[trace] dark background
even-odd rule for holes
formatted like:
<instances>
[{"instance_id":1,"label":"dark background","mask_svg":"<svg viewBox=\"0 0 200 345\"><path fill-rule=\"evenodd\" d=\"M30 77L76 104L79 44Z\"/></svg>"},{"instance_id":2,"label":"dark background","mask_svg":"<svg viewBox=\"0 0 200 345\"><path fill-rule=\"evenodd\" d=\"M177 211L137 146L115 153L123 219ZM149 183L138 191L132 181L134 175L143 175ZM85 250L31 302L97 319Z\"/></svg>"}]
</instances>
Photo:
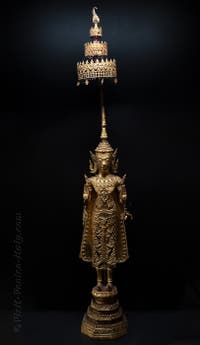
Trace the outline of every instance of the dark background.
<instances>
[{"instance_id":1,"label":"dark background","mask_svg":"<svg viewBox=\"0 0 200 345\"><path fill-rule=\"evenodd\" d=\"M5 128L10 130L6 149L17 148L17 171L15 175L17 188L17 209L23 216L22 229L24 238L23 251L23 276L24 282L23 307L29 309L85 309L90 300L90 290L95 284L95 273L93 268L78 259L82 230L82 191L84 180L84 173L88 173L89 149L94 150L99 141L100 129L100 116L98 88L94 85L76 88L76 64L83 56L83 44L89 40L88 31L91 25L91 7L97 4L104 33L103 39L109 43L109 56L117 59L119 83L115 86L107 83L105 87L105 100L107 113L109 140L112 146L119 148L119 175L127 173L128 210L135 214L135 222L127 221L127 231L130 259L116 269L115 278L120 294L121 303L125 309L165 309L190 307L195 308L200 306L199 239L199 115L198 38L197 29L198 13L194 1L136 1L132 2L90 1L75 1L71 4L59 1L33 1L15 4L15 15L11 19L12 38L10 42L11 57L9 61L9 101L5 108L9 115L5 119ZM17 127L17 141L12 137L13 126Z\"/></svg>"}]
</instances>

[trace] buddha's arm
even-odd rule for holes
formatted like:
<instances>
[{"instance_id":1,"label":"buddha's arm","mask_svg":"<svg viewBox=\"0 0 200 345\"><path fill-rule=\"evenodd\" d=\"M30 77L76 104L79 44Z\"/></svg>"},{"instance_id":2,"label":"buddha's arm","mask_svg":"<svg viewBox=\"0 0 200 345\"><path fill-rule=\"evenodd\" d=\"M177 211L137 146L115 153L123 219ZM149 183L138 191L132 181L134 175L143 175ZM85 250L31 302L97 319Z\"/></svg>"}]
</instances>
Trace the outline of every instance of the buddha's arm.
<instances>
[{"instance_id":1,"label":"buddha's arm","mask_svg":"<svg viewBox=\"0 0 200 345\"><path fill-rule=\"evenodd\" d=\"M91 198L91 195L92 187L87 178L85 185L84 183L83 198L84 202L83 215L83 224L84 226L87 218L87 214L88 202L90 202Z\"/></svg>"},{"instance_id":2,"label":"buddha's arm","mask_svg":"<svg viewBox=\"0 0 200 345\"><path fill-rule=\"evenodd\" d=\"M119 184L118 186L119 196L119 200L121 204L125 204L127 197L126 189L123 179L122 179Z\"/></svg>"},{"instance_id":3,"label":"buddha's arm","mask_svg":"<svg viewBox=\"0 0 200 345\"><path fill-rule=\"evenodd\" d=\"M125 203L125 202L127 198L126 188L124 184L122 186L121 184L120 195L120 201L121 203Z\"/></svg>"},{"instance_id":4,"label":"buddha's arm","mask_svg":"<svg viewBox=\"0 0 200 345\"><path fill-rule=\"evenodd\" d=\"M91 184L88 183L90 182L86 182L84 185L83 196L84 201L90 201L91 199L91 194L92 188Z\"/></svg>"},{"instance_id":5,"label":"buddha's arm","mask_svg":"<svg viewBox=\"0 0 200 345\"><path fill-rule=\"evenodd\" d=\"M129 216L132 220L133 218L133 217L131 213L127 211L126 205L126 201L127 197L126 188L124 182L124 180L126 176L124 174L124 176L121 180L120 178L119 184L117 188L118 188L119 196L119 201L122 205L123 209L123 218L125 221L128 217Z\"/></svg>"}]
</instances>

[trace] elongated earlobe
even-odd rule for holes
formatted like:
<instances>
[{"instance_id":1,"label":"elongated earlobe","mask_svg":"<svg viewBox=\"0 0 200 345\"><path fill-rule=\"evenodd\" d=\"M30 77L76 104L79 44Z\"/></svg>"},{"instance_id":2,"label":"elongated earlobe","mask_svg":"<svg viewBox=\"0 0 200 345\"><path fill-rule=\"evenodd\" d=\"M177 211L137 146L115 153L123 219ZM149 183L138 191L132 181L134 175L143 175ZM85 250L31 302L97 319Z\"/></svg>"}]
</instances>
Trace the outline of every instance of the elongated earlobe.
<instances>
[{"instance_id":1,"label":"elongated earlobe","mask_svg":"<svg viewBox=\"0 0 200 345\"><path fill-rule=\"evenodd\" d=\"M95 174L97 171L97 163L95 153L94 155L92 151L90 151L91 159L89 161L89 165L90 173Z\"/></svg>"}]
</instances>

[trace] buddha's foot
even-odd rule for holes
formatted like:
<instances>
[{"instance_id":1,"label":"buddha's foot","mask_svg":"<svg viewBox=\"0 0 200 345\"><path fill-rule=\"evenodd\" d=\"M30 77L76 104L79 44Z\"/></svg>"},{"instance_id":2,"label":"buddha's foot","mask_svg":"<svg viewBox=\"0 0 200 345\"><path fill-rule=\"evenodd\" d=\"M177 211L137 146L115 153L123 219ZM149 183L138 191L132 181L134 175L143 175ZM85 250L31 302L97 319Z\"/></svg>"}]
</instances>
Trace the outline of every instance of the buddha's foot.
<instances>
[{"instance_id":1,"label":"buddha's foot","mask_svg":"<svg viewBox=\"0 0 200 345\"><path fill-rule=\"evenodd\" d=\"M113 287L113 284L111 283L107 283L106 288L107 291L112 291Z\"/></svg>"},{"instance_id":2,"label":"buddha's foot","mask_svg":"<svg viewBox=\"0 0 200 345\"><path fill-rule=\"evenodd\" d=\"M99 291L102 291L104 287L105 286L101 283L97 283L96 289Z\"/></svg>"}]
</instances>

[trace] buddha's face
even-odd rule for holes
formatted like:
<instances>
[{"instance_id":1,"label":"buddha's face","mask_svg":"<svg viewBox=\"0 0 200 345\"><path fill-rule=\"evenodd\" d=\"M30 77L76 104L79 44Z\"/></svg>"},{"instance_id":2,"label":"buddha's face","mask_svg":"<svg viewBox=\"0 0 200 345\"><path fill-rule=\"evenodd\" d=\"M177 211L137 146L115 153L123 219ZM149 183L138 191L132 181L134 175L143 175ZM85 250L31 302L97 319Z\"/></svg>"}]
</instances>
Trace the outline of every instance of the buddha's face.
<instances>
[{"instance_id":1,"label":"buddha's face","mask_svg":"<svg viewBox=\"0 0 200 345\"><path fill-rule=\"evenodd\" d=\"M110 169L111 160L111 156L110 153L96 153L97 163L98 169L100 173L104 174L108 174Z\"/></svg>"}]
</instances>

